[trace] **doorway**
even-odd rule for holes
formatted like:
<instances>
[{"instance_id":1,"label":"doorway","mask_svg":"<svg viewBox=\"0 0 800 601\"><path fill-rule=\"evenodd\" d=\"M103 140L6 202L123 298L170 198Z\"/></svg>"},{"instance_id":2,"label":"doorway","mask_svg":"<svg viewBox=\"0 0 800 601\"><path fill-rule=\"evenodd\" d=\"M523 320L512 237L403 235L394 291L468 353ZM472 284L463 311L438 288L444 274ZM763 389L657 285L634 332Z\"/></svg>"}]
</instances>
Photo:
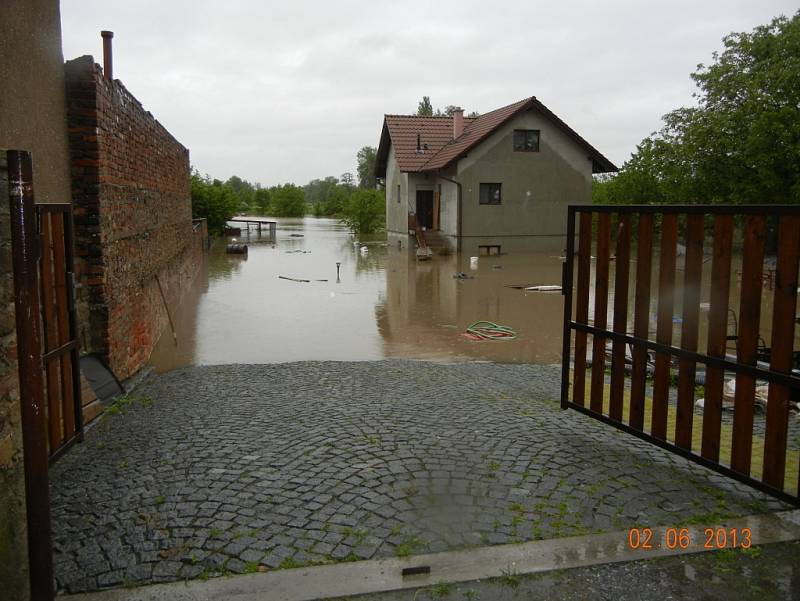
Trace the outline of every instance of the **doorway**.
<instances>
[{"instance_id":1,"label":"doorway","mask_svg":"<svg viewBox=\"0 0 800 601\"><path fill-rule=\"evenodd\" d=\"M433 190L416 190L416 211L418 224L428 229L433 229Z\"/></svg>"}]
</instances>

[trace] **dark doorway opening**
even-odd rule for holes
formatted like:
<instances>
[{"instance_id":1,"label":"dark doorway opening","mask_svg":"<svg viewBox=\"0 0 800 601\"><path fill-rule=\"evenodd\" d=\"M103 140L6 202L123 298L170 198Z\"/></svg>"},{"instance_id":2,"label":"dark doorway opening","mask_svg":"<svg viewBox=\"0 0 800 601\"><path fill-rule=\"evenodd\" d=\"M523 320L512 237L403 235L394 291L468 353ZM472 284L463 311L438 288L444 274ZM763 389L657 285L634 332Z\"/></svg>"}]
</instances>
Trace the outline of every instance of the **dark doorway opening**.
<instances>
[{"instance_id":1,"label":"dark doorway opening","mask_svg":"<svg viewBox=\"0 0 800 601\"><path fill-rule=\"evenodd\" d=\"M433 229L433 190L417 190L416 195L416 211L418 224L428 229Z\"/></svg>"}]
</instances>

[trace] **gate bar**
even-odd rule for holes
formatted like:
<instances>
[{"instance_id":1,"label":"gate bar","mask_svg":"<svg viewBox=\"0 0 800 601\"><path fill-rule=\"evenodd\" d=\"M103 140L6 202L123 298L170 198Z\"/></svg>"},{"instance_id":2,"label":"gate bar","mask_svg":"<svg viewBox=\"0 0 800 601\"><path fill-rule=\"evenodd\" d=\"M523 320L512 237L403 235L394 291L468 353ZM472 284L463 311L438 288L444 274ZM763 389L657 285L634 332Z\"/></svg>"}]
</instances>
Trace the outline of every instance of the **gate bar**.
<instances>
[{"instance_id":1,"label":"gate bar","mask_svg":"<svg viewBox=\"0 0 800 601\"><path fill-rule=\"evenodd\" d=\"M51 601L53 597L53 573L48 478L47 422L44 401L44 387L41 356L40 305L38 286L38 241L34 200L31 154L27 151L9 150L7 154L11 224L20 392L23 440L31 600L36 601Z\"/></svg>"}]
</instances>

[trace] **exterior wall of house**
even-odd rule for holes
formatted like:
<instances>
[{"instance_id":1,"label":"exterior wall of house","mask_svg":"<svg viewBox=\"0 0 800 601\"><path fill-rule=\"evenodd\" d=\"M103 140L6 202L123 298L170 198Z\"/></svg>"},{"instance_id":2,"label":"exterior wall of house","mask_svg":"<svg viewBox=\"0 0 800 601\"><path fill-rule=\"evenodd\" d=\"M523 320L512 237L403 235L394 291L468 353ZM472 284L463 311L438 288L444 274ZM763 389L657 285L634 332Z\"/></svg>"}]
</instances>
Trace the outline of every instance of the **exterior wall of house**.
<instances>
[{"instance_id":1,"label":"exterior wall of house","mask_svg":"<svg viewBox=\"0 0 800 601\"><path fill-rule=\"evenodd\" d=\"M458 162L457 177L463 187L462 247L465 251L480 244L502 244L504 253L508 250L550 250L564 248L566 240L567 205L573 203L589 203L591 196L591 161L582 148L546 118L533 109L513 119ZM537 129L541 132L539 152L513 152L513 129ZM502 205L479 205L480 183L502 183Z\"/></svg>"},{"instance_id":2,"label":"exterior wall of house","mask_svg":"<svg viewBox=\"0 0 800 601\"><path fill-rule=\"evenodd\" d=\"M398 167L393 146L390 146L387 161L386 186L386 217L387 231L408 234L408 174L400 171ZM401 186L399 196L397 189L397 185Z\"/></svg>"},{"instance_id":3,"label":"exterior wall of house","mask_svg":"<svg viewBox=\"0 0 800 601\"><path fill-rule=\"evenodd\" d=\"M33 157L34 189L37 202L71 202L71 195L59 0L3 0L0 4L0 77L3 87L0 97L0 578L2 598L24 600L30 598L29 582L25 493L13 281L9 203L5 157L5 149L29 150Z\"/></svg>"},{"instance_id":4,"label":"exterior wall of house","mask_svg":"<svg viewBox=\"0 0 800 601\"><path fill-rule=\"evenodd\" d=\"M66 63L72 175L74 188L77 276L82 285L80 301L86 308L81 334L84 349L101 352L118 378L126 378L144 366L168 321L165 305L176 309L183 292L189 287L202 258L202 234L192 232L189 153L139 102L120 82L106 80L91 56L85 56Z\"/></svg>"},{"instance_id":5,"label":"exterior wall of house","mask_svg":"<svg viewBox=\"0 0 800 601\"><path fill-rule=\"evenodd\" d=\"M64 84L63 57L61 43L59 0L1 0L0 5L0 39L2 43L0 54L0 77L3 87L0 97L0 148L26 150L32 152L36 202L68 203L71 199L71 189Z\"/></svg>"}]
</instances>

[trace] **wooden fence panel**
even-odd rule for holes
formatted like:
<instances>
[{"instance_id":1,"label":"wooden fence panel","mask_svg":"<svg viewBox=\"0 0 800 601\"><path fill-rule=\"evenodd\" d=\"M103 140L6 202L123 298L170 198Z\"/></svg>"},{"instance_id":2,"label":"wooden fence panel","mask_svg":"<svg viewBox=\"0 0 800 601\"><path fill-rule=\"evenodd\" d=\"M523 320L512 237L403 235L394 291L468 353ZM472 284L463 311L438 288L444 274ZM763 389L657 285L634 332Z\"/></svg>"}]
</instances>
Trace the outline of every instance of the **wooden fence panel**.
<instances>
[{"instance_id":1,"label":"wooden fence panel","mask_svg":"<svg viewBox=\"0 0 800 601\"><path fill-rule=\"evenodd\" d=\"M613 321L613 331L618 333L625 334L627 330L628 295L630 264L630 214L621 214L619 218L616 236L616 248L614 302ZM612 357L610 391L609 416L618 421L622 421L624 388L625 382L625 341L615 340L612 343Z\"/></svg>"},{"instance_id":2,"label":"wooden fence panel","mask_svg":"<svg viewBox=\"0 0 800 601\"><path fill-rule=\"evenodd\" d=\"M665 214L662 219L661 232L658 298L657 327L656 339L659 344L667 346L671 345L673 328L674 290L677 244L677 214ZM670 355L662 352L656 353L653 389L653 406L651 432L654 437L663 440L667 438L668 397L671 378L670 369Z\"/></svg>"},{"instance_id":3,"label":"wooden fence panel","mask_svg":"<svg viewBox=\"0 0 800 601\"><path fill-rule=\"evenodd\" d=\"M765 220L763 216L749 216L746 221L744 235L738 339L737 340L737 362L746 365L756 365L759 333L763 275ZM731 467L740 473L749 474L751 461L753 420L755 396L755 377L745 373L738 373L736 377L735 390Z\"/></svg>"},{"instance_id":4,"label":"wooden fence panel","mask_svg":"<svg viewBox=\"0 0 800 601\"><path fill-rule=\"evenodd\" d=\"M588 316L590 281L590 270L592 235L592 214L588 212L581 212L580 219L577 284L576 319L579 323L588 324ZM576 335L574 357L573 402L582 406L584 405L585 391L587 336L585 331L577 331Z\"/></svg>"},{"instance_id":5,"label":"wooden fence panel","mask_svg":"<svg viewBox=\"0 0 800 601\"><path fill-rule=\"evenodd\" d=\"M777 372L789 374L793 366L793 345L796 314L799 260L800 254L800 217L784 217L779 220L778 236L779 240L773 308L772 335L770 353L770 369ZM773 382L769 385L767 408L763 466L764 482L778 488L783 488L785 471L789 412L790 392L787 386Z\"/></svg>"},{"instance_id":6,"label":"wooden fence panel","mask_svg":"<svg viewBox=\"0 0 800 601\"><path fill-rule=\"evenodd\" d=\"M649 330L652 260L653 228L653 216L649 214L641 214L639 218L637 248L637 260L635 294L634 336L639 339L647 339L649 335ZM629 423L632 427L642 430L644 423L645 391L646 384L648 355L645 346L635 345L632 354L631 395Z\"/></svg>"},{"instance_id":7,"label":"wooden fence panel","mask_svg":"<svg viewBox=\"0 0 800 601\"><path fill-rule=\"evenodd\" d=\"M789 405L800 396L800 349L795 348L800 260L800 205L585 206L569 207L569 231L574 233L575 217L580 214L579 252L568 252L564 271L565 329L561 407L573 409L800 507L800 451L788 445ZM778 256L769 258L769 278L763 278L768 220L778 219ZM735 384L733 426L723 424L722 404L726 373L731 375ZM768 383L767 414L757 429L755 423L755 383ZM608 325L610 258L612 237L616 254L612 329ZM590 248L596 248L594 284L594 323L588 324L591 288ZM657 304L652 303L655 230L659 230ZM588 402L585 398L587 338L592 335L592 372ZM740 282L736 286L731 277L739 259L733 243L739 239L739 222L742 240ZM709 312L705 353L698 350L701 340L701 310ZM713 217L713 239L709 241L710 257L704 257L706 216ZM572 320L573 264L578 261L576 320ZM572 352L571 331L576 332L572 401L568 389ZM695 389L700 381L704 384L705 399L701 409L695 407ZM682 270L677 262L679 230L686 243ZM624 416L626 375L630 371L630 409ZM682 285L680 318L675 315L676 285ZM611 347L610 383L605 376L607 340ZM711 259L710 280L703 277L703 264ZM762 324L762 304L771 314L771 322ZM680 343L672 340L677 321L680 325ZM652 400L648 399L647 376L652 375ZM633 311L630 315L628 293L633 285ZM631 281L630 260L635 260L635 282ZM729 341L736 340L735 357L728 349ZM733 315L734 333L729 335L729 313ZM612 214L617 216L614 237L611 228ZM636 250L634 259L631 251L634 229ZM626 346L631 348L631 362L627 362ZM700 380L700 364L705 371L705 380ZM676 283L676 272L683 271L682 279ZM651 333L651 319L655 319L655 334ZM699 437L694 431L703 420ZM633 333L626 332L632 318ZM708 305L700 303L707 293ZM738 304L730 300L738 293ZM567 246L574 251L574 239Z\"/></svg>"},{"instance_id":8,"label":"wooden fence panel","mask_svg":"<svg viewBox=\"0 0 800 601\"><path fill-rule=\"evenodd\" d=\"M610 232L610 214L604 213L599 215L596 252L595 281L594 327L605 331L607 323L608 292L609 288ZM598 335L593 335L592 358L591 393L590 406L593 411L603 413L603 391L605 375L605 350L606 338Z\"/></svg>"},{"instance_id":9,"label":"wooden fence panel","mask_svg":"<svg viewBox=\"0 0 800 601\"><path fill-rule=\"evenodd\" d=\"M717 215L715 219L711 277L707 353L711 357L723 359L726 353L731 266L731 257L733 233L733 215ZM710 365L706 369L701 456L715 462L719 460L724 372L722 368Z\"/></svg>"}]
</instances>

